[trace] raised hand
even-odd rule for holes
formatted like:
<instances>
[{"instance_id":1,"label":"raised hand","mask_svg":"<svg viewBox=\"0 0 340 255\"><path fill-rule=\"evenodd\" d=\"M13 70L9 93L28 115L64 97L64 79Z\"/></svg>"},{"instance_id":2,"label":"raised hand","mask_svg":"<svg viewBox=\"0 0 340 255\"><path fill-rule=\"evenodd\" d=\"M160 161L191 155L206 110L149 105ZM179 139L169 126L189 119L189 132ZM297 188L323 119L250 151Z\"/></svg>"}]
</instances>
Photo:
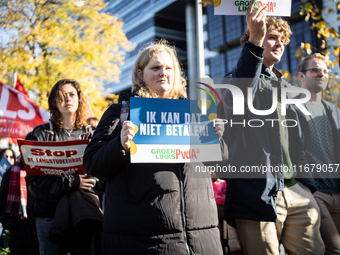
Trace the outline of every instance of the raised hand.
<instances>
[{"instance_id":1,"label":"raised hand","mask_svg":"<svg viewBox=\"0 0 340 255\"><path fill-rule=\"evenodd\" d=\"M250 32L250 36L249 41L254 44L261 47L266 34L266 13L267 5L264 4L260 6L254 10L253 8L256 1L257 0L252 0L248 7L248 9L246 13L246 19L248 27Z\"/></svg>"}]
</instances>

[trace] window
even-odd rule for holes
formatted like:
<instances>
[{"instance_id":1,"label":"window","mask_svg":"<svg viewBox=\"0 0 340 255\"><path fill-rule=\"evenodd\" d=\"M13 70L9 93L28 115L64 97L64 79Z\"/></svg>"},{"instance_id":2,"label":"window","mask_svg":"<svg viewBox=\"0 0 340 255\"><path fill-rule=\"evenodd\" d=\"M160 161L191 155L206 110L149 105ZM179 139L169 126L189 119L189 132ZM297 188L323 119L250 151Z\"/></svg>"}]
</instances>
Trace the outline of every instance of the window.
<instances>
[{"instance_id":1,"label":"window","mask_svg":"<svg viewBox=\"0 0 340 255\"><path fill-rule=\"evenodd\" d=\"M215 49L219 47L224 44L224 40L223 17L222 15L214 15L214 6L209 4L206 8L208 19L207 24L208 38L209 38L208 42L208 46L209 50Z\"/></svg>"},{"instance_id":2,"label":"window","mask_svg":"<svg viewBox=\"0 0 340 255\"><path fill-rule=\"evenodd\" d=\"M124 0L118 4L111 10L110 11L111 13L116 14L117 12L131 2L129 1L124 1Z\"/></svg>"},{"instance_id":3,"label":"window","mask_svg":"<svg viewBox=\"0 0 340 255\"><path fill-rule=\"evenodd\" d=\"M238 41L243 32L243 17L241 16L231 15L228 15L224 16L225 27L226 41L227 43L232 42L236 40Z\"/></svg>"},{"instance_id":4,"label":"window","mask_svg":"<svg viewBox=\"0 0 340 255\"><path fill-rule=\"evenodd\" d=\"M290 69L291 74L295 76L297 75L297 67L300 61L300 59L296 57L295 58L295 54L296 50L300 48L301 44L301 42L307 42L311 44L313 46L315 46L316 42L312 36L312 33L310 29L309 23L307 23L303 20L300 21L296 23L292 24L291 25L291 30L294 31L299 31L297 34L297 32L293 34L290 38L291 40L289 46L288 44L289 49ZM287 51L287 46L286 49Z\"/></svg>"},{"instance_id":5,"label":"window","mask_svg":"<svg viewBox=\"0 0 340 255\"><path fill-rule=\"evenodd\" d=\"M214 79L221 78L223 78L226 73L225 53L221 53L221 54L209 60L210 64L210 77Z\"/></svg>"},{"instance_id":6,"label":"window","mask_svg":"<svg viewBox=\"0 0 340 255\"><path fill-rule=\"evenodd\" d=\"M154 25L154 21L153 18L145 22L139 26L133 29L126 33L127 38L130 39L146 30Z\"/></svg>"},{"instance_id":7,"label":"window","mask_svg":"<svg viewBox=\"0 0 340 255\"><path fill-rule=\"evenodd\" d=\"M226 54L227 54L227 68L228 72L232 70L236 65L241 52L242 46L238 46L234 48L229 50Z\"/></svg>"},{"instance_id":8,"label":"window","mask_svg":"<svg viewBox=\"0 0 340 255\"><path fill-rule=\"evenodd\" d=\"M136 8L123 17L123 22L126 23L127 23L133 19L138 16L146 9L151 5L151 2L149 1L145 3ZM125 1L128 2L130 1Z\"/></svg>"}]
</instances>

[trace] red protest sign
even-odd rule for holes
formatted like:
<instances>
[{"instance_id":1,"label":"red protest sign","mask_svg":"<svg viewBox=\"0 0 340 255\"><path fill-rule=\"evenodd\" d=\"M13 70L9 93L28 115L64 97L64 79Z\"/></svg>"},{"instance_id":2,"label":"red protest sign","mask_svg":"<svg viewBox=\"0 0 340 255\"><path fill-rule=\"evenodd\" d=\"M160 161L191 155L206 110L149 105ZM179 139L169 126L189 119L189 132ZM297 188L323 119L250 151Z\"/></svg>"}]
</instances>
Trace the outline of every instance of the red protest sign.
<instances>
[{"instance_id":1,"label":"red protest sign","mask_svg":"<svg viewBox=\"0 0 340 255\"><path fill-rule=\"evenodd\" d=\"M89 140L78 140L58 142L43 142L23 140L18 140L20 153L24 164L27 175L44 175L63 176L73 174L87 173L86 172L83 166L83 158L84 152Z\"/></svg>"},{"instance_id":2,"label":"red protest sign","mask_svg":"<svg viewBox=\"0 0 340 255\"><path fill-rule=\"evenodd\" d=\"M33 130L37 126L44 123L48 122L50 116L48 112L34 103L31 99L18 91L0 82L0 137L20 138L24 139L27 133Z\"/></svg>"}]
</instances>

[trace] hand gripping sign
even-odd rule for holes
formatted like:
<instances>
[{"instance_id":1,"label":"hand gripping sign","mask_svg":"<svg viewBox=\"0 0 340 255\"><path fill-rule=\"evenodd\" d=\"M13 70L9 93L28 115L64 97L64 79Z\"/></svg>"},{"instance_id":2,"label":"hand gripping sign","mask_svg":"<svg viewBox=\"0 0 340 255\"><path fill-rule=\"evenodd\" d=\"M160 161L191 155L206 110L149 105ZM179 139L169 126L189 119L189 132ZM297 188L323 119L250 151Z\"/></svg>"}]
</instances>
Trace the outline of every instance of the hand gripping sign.
<instances>
[{"instance_id":1,"label":"hand gripping sign","mask_svg":"<svg viewBox=\"0 0 340 255\"><path fill-rule=\"evenodd\" d=\"M18 140L19 148L24 165L28 175L43 175L62 176L76 174L86 173L86 172L83 166L83 158L84 152L89 140L79 140L59 142L43 142L22 140Z\"/></svg>"}]
</instances>

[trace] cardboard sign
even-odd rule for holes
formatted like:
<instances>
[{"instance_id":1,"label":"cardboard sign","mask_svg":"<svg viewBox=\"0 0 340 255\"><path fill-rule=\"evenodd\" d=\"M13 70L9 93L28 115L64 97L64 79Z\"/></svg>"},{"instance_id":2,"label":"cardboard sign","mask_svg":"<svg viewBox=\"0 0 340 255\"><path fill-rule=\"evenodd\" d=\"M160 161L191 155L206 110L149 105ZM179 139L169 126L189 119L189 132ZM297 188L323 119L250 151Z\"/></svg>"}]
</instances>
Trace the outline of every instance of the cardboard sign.
<instances>
[{"instance_id":1,"label":"cardboard sign","mask_svg":"<svg viewBox=\"0 0 340 255\"><path fill-rule=\"evenodd\" d=\"M246 12L251 2L250 0L246 1L226 0L219 0L215 3L214 14L217 15L246 15ZM266 16L291 16L291 0L265 0L263 1L259 1L255 2L254 8L263 5L267 5L267 9Z\"/></svg>"},{"instance_id":2,"label":"cardboard sign","mask_svg":"<svg viewBox=\"0 0 340 255\"><path fill-rule=\"evenodd\" d=\"M57 142L43 142L23 140L18 140L20 153L24 164L27 175L46 175L61 176L84 173L86 172L83 166L83 158L84 152L89 140L80 140Z\"/></svg>"},{"instance_id":3,"label":"cardboard sign","mask_svg":"<svg viewBox=\"0 0 340 255\"><path fill-rule=\"evenodd\" d=\"M215 132L213 125L213 119L216 119L216 106L209 101L209 105L206 116L201 113L200 102L196 100L156 99L142 98L130 98L130 118L135 126L135 135L131 144L130 154L132 163L151 162L163 163L198 162L216 161L221 160L221 152L219 139Z\"/></svg>"}]
</instances>

